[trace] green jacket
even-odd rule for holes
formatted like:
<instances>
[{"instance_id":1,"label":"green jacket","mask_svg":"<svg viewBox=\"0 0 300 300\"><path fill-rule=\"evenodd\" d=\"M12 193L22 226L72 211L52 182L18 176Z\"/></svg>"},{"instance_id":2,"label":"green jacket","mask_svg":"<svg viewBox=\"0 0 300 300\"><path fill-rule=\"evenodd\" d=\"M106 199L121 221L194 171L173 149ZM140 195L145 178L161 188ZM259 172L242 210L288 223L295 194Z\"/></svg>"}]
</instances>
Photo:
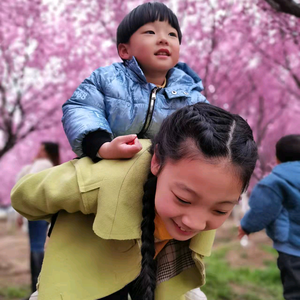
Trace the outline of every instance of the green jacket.
<instances>
[{"instance_id":1,"label":"green jacket","mask_svg":"<svg viewBox=\"0 0 300 300\"><path fill-rule=\"evenodd\" d=\"M143 185L147 178L150 167L151 156L147 150L149 145L149 140L142 140L143 150L130 160L103 160L95 164L88 158L74 160L36 174L31 174L24 177L16 184L11 193L12 205L17 211L30 220L50 219L53 214L59 212L50 240L47 246L39 283L39 300L93 300L104 297L120 289L132 281L139 275L141 258L140 249L141 230L140 230L143 190ZM169 300L184 299L185 292L205 284L205 273L202 258L210 254L215 232L210 230L199 234L187 242L170 241L157 257L157 284L155 300Z\"/></svg>"}]
</instances>

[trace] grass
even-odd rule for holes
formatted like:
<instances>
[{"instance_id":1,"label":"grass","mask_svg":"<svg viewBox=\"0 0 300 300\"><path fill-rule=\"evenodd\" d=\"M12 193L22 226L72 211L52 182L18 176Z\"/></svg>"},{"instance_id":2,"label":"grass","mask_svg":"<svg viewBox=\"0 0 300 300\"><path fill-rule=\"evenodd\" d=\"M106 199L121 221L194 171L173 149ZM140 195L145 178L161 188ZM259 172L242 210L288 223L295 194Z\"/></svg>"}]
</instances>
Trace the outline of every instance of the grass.
<instances>
[{"instance_id":1,"label":"grass","mask_svg":"<svg viewBox=\"0 0 300 300\"><path fill-rule=\"evenodd\" d=\"M231 267L226 258L227 253L233 247L223 247L213 251L212 256L206 259L205 258L207 277L207 284L200 289L206 294L208 300L283 300L282 293L282 288L279 271L276 264L276 251L265 245L263 250L274 255L274 260L264 260L264 267L258 269L246 267ZM236 255L244 256L246 254L240 253L237 248Z\"/></svg>"},{"instance_id":2,"label":"grass","mask_svg":"<svg viewBox=\"0 0 300 300\"><path fill-rule=\"evenodd\" d=\"M0 288L0 299L2 300L19 299L28 297L28 296L30 293L30 288L26 286L27 287L12 287L12 286L10 287Z\"/></svg>"}]
</instances>

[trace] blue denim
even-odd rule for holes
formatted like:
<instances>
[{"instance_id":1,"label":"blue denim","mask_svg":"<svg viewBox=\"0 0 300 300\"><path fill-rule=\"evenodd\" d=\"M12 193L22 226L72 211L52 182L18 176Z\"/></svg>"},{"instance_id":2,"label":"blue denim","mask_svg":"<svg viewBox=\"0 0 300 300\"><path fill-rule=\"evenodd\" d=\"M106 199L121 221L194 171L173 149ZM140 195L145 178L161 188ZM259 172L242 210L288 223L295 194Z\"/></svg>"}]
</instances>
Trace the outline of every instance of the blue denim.
<instances>
[{"instance_id":1,"label":"blue denim","mask_svg":"<svg viewBox=\"0 0 300 300\"><path fill-rule=\"evenodd\" d=\"M47 234L48 226L48 222L42 220L40 221L29 221L28 224L29 233L30 247L30 251L33 252L44 252L44 246Z\"/></svg>"}]
</instances>

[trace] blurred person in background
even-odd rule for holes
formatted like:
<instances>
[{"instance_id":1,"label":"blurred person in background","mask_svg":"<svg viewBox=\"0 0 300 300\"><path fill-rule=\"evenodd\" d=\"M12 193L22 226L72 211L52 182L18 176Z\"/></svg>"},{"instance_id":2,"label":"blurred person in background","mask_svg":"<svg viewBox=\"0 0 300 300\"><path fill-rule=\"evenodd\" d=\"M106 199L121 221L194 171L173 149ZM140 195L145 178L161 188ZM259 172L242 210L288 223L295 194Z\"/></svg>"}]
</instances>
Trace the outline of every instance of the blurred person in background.
<instances>
[{"instance_id":1,"label":"blurred person in background","mask_svg":"<svg viewBox=\"0 0 300 300\"><path fill-rule=\"evenodd\" d=\"M256 185L251 194L249 201L250 210L245 215L242 219L239 229L239 238L254 232L257 232L265 228L268 236L272 239L274 249L279 253L277 264L281 274L281 279L283 286L284 299L289 300L300 300L300 134L283 136L276 144L276 152L277 164L269 175L264 178Z\"/></svg>"},{"instance_id":2,"label":"blurred person in background","mask_svg":"<svg viewBox=\"0 0 300 300\"><path fill-rule=\"evenodd\" d=\"M44 256L44 247L46 239L48 227L48 222L43 220L37 221L28 221L28 228L30 247L30 260L31 282L31 289L33 293L36 289L37 279L41 270L41 268ZM59 146L57 143L49 142L42 142L38 152L32 163L28 165L24 166L18 174L16 179L17 181L27 174L31 174L39 172L57 165L59 165L60 161L59 152ZM18 219L19 226L21 226L23 222L23 219L20 215Z\"/></svg>"}]
</instances>

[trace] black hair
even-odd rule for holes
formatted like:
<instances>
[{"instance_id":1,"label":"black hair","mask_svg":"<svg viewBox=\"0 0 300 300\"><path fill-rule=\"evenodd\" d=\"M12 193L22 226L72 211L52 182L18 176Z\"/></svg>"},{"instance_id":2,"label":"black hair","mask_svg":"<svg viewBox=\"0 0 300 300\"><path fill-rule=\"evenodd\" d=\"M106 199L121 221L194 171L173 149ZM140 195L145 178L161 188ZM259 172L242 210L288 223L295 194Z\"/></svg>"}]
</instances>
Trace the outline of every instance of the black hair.
<instances>
[{"instance_id":1,"label":"black hair","mask_svg":"<svg viewBox=\"0 0 300 300\"><path fill-rule=\"evenodd\" d=\"M300 161L300 135L298 134L294 134L290 135L287 135L281 138L276 144L276 156L279 161L283 163L285 162L294 161Z\"/></svg>"},{"instance_id":2,"label":"black hair","mask_svg":"<svg viewBox=\"0 0 300 300\"><path fill-rule=\"evenodd\" d=\"M213 164L223 159L225 159L233 165L241 181L242 187L241 193L247 189L252 174L258 157L256 144L253 138L252 130L246 121L238 115L232 114L222 109L207 103L196 103L196 104L184 107L175 112L164 120L159 131L153 140L150 150L151 155L155 154L162 169L168 159L175 161L185 158L197 159L199 155L207 161ZM153 300L156 281L156 268L154 258L155 253L154 238L153 236L154 232L155 205L156 177L150 175L148 181L144 184L143 209L143 220L141 225L142 233L142 270L140 275L139 282L144 294L143 299Z\"/></svg>"},{"instance_id":3,"label":"black hair","mask_svg":"<svg viewBox=\"0 0 300 300\"><path fill-rule=\"evenodd\" d=\"M56 166L60 164L59 146L59 144L58 143L48 142L42 142L42 145L44 145L45 152L46 152L49 158L55 167Z\"/></svg>"},{"instance_id":4,"label":"black hair","mask_svg":"<svg viewBox=\"0 0 300 300\"><path fill-rule=\"evenodd\" d=\"M180 44L182 39L182 35L177 17L165 4L158 2L149 2L138 6L129 13L124 18L119 25L117 29L117 46L121 43L128 43L131 37L139 28L148 23L158 21L168 21L173 28L177 30L179 42Z\"/></svg>"}]
</instances>

